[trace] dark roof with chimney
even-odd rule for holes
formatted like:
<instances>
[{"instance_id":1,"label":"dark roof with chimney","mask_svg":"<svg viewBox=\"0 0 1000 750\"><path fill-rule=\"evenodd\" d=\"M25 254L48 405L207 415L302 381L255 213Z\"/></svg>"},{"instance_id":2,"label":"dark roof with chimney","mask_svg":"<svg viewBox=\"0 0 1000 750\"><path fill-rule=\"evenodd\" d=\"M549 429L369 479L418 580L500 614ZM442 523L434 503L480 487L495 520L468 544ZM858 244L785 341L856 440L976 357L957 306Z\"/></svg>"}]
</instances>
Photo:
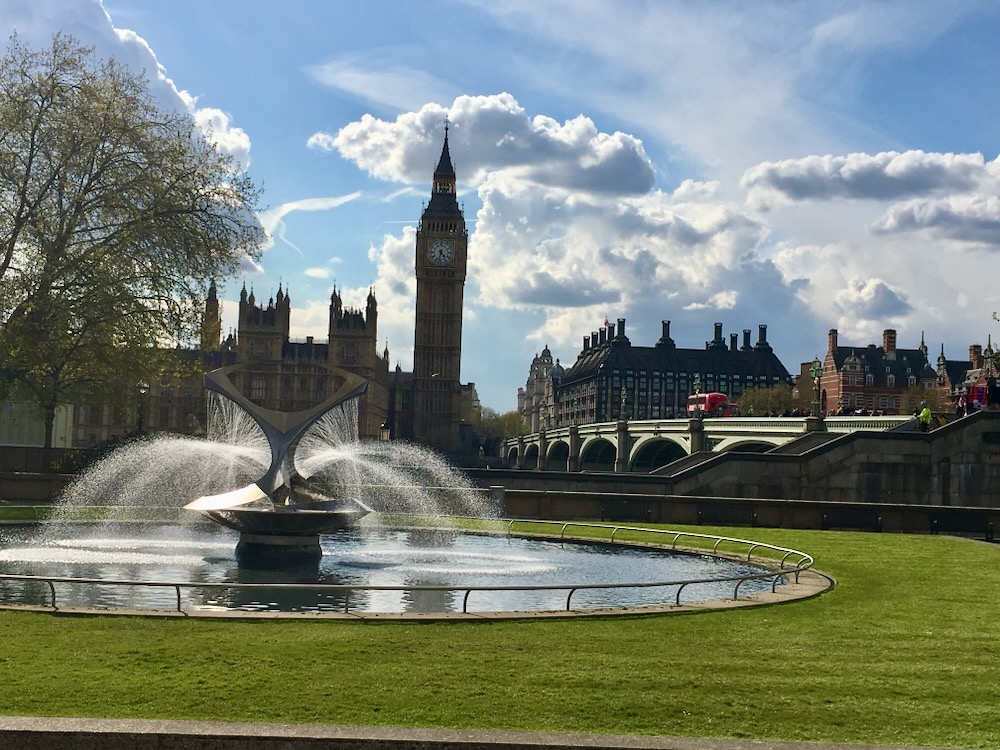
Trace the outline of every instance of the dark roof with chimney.
<instances>
[{"instance_id":1,"label":"dark roof with chimney","mask_svg":"<svg viewBox=\"0 0 1000 750\"><path fill-rule=\"evenodd\" d=\"M870 344L866 347L848 347L838 346L833 352L833 358L838 371L843 371L849 358L855 357L857 361L850 364L857 364L859 372L873 375L873 386L886 386L890 374L898 382L905 381L912 375L919 380L936 379L936 372L928 363L925 351L919 348L913 349L903 349L897 348L887 353L884 348Z\"/></svg>"},{"instance_id":2,"label":"dark roof with chimney","mask_svg":"<svg viewBox=\"0 0 1000 750\"><path fill-rule=\"evenodd\" d=\"M610 338L591 345L580 353L575 363L564 372L560 381L563 386L595 377L601 371L611 370L644 372L700 373L725 374L730 377L752 375L756 381L763 376L770 382L790 382L790 375L763 337L753 346L733 350L717 337L707 342L704 349L677 348L669 337L662 337L655 347L634 347L627 337L620 334L614 335L614 325L607 325L606 330Z\"/></svg>"}]
</instances>

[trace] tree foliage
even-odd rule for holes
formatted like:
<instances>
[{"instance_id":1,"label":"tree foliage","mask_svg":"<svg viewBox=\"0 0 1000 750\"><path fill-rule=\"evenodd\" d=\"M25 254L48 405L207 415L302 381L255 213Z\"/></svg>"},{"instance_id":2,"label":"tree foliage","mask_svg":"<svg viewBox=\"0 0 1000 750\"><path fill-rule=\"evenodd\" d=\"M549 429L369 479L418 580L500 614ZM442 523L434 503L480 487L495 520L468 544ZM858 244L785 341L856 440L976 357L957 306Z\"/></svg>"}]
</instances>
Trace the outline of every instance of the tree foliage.
<instances>
[{"instance_id":1,"label":"tree foliage","mask_svg":"<svg viewBox=\"0 0 1000 750\"><path fill-rule=\"evenodd\" d=\"M742 391L736 400L739 404L741 414L748 416L779 416L792 411L797 408L791 386L783 383L779 383L771 387L752 387Z\"/></svg>"},{"instance_id":2,"label":"tree foliage","mask_svg":"<svg viewBox=\"0 0 1000 750\"><path fill-rule=\"evenodd\" d=\"M922 402L926 402L933 413L944 413L951 410L951 404L946 394L940 388L933 388L911 387L904 390L901 395L899 413L904 415L909 414L916 414L922 407Z\"/></svg>"},{"instance_id":3,"label":"tree foliage","mask_svg":"<svg viewBox=\"0 0 1000 750\"><path fill-rule=\"evenodd\" d=\"M483 440L487 455L496 455L504 439L518 436L528 432L528 426L522 414L516 410L501 414L490 407L482 407L478 421L474 427Z\"/></svg>"},{"instance_id":4,"label":"tree foliage","mask_svg":"<svg viewBox=\"0 0 1000 750\"><path fill-rule=\"evenodd\" d=\"M0 368L0 388L16 389L50 418L58 405L88 400L119 400L134 394L134 383L154 379L162 349L194 338L209 281L235 273L243 256L258 257L264 233L255 215L259 193L247 175L197 131L189 114L157 106L144 78L112 60L101 60L71 37L56 34L48 48L33 51L13 37L0 64Z\"/></svg>"}]
</instances>

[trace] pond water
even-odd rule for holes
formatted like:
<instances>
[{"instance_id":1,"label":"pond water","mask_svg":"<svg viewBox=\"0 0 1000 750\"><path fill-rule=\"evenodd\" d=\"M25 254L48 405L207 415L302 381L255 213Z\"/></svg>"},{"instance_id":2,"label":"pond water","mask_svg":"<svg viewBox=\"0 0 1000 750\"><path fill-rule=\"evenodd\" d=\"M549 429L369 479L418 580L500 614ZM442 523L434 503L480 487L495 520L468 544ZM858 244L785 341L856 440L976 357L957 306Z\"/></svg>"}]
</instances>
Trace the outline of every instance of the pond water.
<instances>
[{"instance_id":1,"label":"pond water","mask_svg":"<svg viewBox=\"0 0 1000 750\"><path fill-rule=\"evenodd\" d=\"M323 556L316 564L278 570L252 570L236 563L237 533L215 526L141 525L57 525L39 531L20 528L0 531L0 573L113 580L188 582L204 585L182 589L182 608L305 612L344 611L346 591L263 588L260 584L330 584L391 587L387 590L350 591L349 612L422 613L462 611L464 591L391 589L422 586L485 587L641 583L713 578L763 572L760 567L704 556L597 543L557 542L526 538L474 534L448 530L390 530L370 526L322 537ZM174 588L135 587L57 583L57 600L60 607L175 609L178 605ZM565 610L567 591L563 590L509 590L473 591L467 599L469 612ZM572 609L622 608L675 602L677 585L643 588L579 590L572 595ZM0 579L0 602L20 604L49 604L51 595L47 583ZM734 582L689 584L682 592L681 603L732 598ZM770 579L748 581L740 586L740 598L771 589ZM203 584L255 584L247 587L207 587Z\"/></svg>"}]
</instances>

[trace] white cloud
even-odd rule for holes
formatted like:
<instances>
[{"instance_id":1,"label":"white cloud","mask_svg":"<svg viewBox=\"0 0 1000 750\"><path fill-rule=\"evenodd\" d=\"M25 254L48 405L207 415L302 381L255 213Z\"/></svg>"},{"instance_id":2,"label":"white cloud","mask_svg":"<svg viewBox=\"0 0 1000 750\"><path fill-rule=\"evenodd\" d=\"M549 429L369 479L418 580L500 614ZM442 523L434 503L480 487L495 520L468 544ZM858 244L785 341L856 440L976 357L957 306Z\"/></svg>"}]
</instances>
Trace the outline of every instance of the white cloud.
<instances>
[{"instance_id":1,"label":"white cloud","mask_svg":"<svg viewBox=\"0 0 1000 750\"><path fill-rule=\"evenodd\" d=\"M891 200L913 196L967 191L975 188L985 180L993 180L994 165L987 165L981 154L925 153L917 150L904 152L885 152L874 155L854 153L843 156L813 156L758 164L745 172L741 184L748 192L749 203L765 207L777 200L801 201L843 199L872 200Z\"/></svg>"},{"instance_id":2,"label":"white cloud","mask_svg":"<svg viewBox=\"0 0 1000 750\"><path fill-rule=\"evenodd\" d=\"M325 151L333 150L379 179L419 184L428 180L428 164L434 164L440 152L442 128L446 118L453 124L448 137L453 161L461 164L463 182L480 183L489 172L510 171L526 181L591 192L642 193L652 189L654 177L653 167L638 138L622 133L600 133L591 119L581 116L562 123L543 115L530 118L514 97L505 93L489 96L460 96L447 108L434 104L424 105L419 111L400 114L393 123L367 115L341 129L335 136L319 132L310 137L307 145Z\"/></svg>"},{"instance_id":3,"label":"white cloud","mask_svg":"<svg viewBox=\"0 0 1000 750\"><path fill-rule=\"evenodd\" d=\"M194 110L194 119L197 126L216 147L222 152L230 155L241 170L245 170L249 167L251 142L248 134L241 128L231 125L229 116L220 109L208 107Z\"/></svg>"},{"instance_id":4,"label":"white cloud","mask_svg":"<svg viewBox=\"0 0 1000 750\"><path fill-rule=\"evenodd\" d=\"M883 234L926 231L935 237L951 239L1000 249L1000 198L995 195L973 195L969 196L957 196L936 200L915 200L891 206L883 217L871 227L876 234Z\"/></svg>"},{"instance_id":5,"label":"white cloud","mask_svg":"<svg viewBox=\"0 0 1000 750\"><path fill-rule=\"evenodd\" d=\"M321 64L308 67L307 71L313 79L325 86L344 91L371 103L395 110L410 110L419 108L426 102L443 100L454 94L449 85L430 74L407 65L400 65L379 54L366 54L336 57Z\"/></svg>"},{"instance_id":6,"label":"white cloud","mask_svg":"<svg viewBox=\"0 0 1000 750\"><path fill-rule=\"evenodd\" d=\"M267 235L267 239L264 249L269 249L274 243L275 236L303 256L303 251L293 243L287 235L287 227L284 219L288 214L298 211L326 211L338 207L355 200L361 196L361 191L356 191L347 195L309 198L286 202L273 208L262 211L259 217Z\"/></svg>"},{"instance_id":7,"label":"white cloud","mask_svg":"<svg viewBox=\"0 0 1000 750\"><path fill-rule=\"evenodd\" d=\"M875 322L888 322L901 319L912 310L905 294L880 278L854 278L849 280L848 285L837 293L834 304L843 317Z\"/></svg>"}]
</instances>

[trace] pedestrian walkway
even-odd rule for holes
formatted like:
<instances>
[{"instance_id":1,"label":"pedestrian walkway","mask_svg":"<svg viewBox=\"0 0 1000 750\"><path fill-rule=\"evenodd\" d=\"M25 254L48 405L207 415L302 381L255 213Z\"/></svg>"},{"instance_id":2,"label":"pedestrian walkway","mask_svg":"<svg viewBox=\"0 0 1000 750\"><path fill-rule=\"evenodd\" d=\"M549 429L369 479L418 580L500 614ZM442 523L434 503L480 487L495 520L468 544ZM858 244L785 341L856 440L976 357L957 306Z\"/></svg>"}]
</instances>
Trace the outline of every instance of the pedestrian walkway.
<instances>
[{"instance_id":1,"label":"pedestrian walkway","mask_svg":"<svg viewBox=\"0 0 1000 750\"><path fill-rule=\"evenodd\" d=\"M325 750L524 750L584 748L596 750L919 750L900 746L879 746L817 742L795 742L745 739L714 739L529 732L278 724L238 723L156 720L0 717L0 750L154 750L180 748L191 750ZM944 750L939 748L918 748L922 750Z\"/></svg>"}]
</instances>

